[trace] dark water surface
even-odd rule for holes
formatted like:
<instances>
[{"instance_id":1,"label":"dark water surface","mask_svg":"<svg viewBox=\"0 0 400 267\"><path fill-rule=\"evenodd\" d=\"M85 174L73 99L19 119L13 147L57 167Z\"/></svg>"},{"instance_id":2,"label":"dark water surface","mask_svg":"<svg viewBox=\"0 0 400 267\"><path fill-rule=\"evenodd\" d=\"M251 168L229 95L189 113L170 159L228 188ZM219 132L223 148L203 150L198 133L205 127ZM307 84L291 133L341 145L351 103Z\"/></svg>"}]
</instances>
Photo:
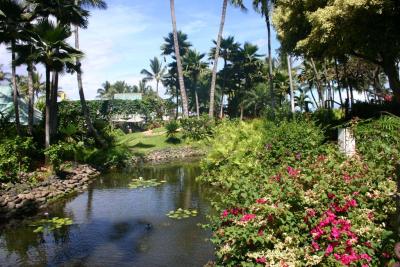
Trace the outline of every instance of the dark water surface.
<instances>
[{"instance_id":1,"label":"dark water surface","mask_svg":"<svg viewBox=\"0 0 400 267\"><path fill-rule=\"evenodd\" d=\"M210 212L210 208L205 198L205 189L195 182L195 177L199 175L200 171L197 163L178 163L165 165L146 166L139 170L114 172L100 177L85 193L57 203L49 209L49 217L68 217L74 220L74 224L52 232L47 231L43 234L33 234L34 227L25 224L0 232L0 266L131 266L146 267L169 266L173 267L180 266L202 266L213 258L213 247L207 239L211 233L202 229L197 224L206 222L205 215ZM129 189L128 185L132 179L141 176L145 179L160 179L168 182L157 187L142 189ZM170 211L178 208L189 209L196 209L200 212L197 217L181 220L173 220L164 215Z\"/></svg>"}]
</instances>

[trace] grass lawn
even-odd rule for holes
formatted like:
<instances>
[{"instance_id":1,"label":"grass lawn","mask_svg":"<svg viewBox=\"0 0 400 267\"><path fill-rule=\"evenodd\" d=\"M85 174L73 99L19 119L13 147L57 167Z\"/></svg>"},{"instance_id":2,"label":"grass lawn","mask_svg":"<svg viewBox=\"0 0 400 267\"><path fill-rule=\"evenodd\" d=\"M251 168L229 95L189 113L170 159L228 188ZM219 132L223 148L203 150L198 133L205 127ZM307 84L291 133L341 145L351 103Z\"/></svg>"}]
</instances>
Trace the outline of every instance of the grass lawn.
<instances>
[{"instance_id":1,"label":"grass lawn","mask_svg":"<svg viewBox=\"0 0 400 267\"><path fill-rule=\"evenodd\" d=\"M118 144L124 145L131 149L134 154L139 154L143 155L153 151L158 150L169 148L175 148L193 144L186 141L181 138L182 136L180 132L176 135L180 140L177 142L167 142L168 136L167 138L166 129L162 127L162 128L153 129L152 131L132 133L121 136L117 139Z\"/></svg>"}]
</instances>

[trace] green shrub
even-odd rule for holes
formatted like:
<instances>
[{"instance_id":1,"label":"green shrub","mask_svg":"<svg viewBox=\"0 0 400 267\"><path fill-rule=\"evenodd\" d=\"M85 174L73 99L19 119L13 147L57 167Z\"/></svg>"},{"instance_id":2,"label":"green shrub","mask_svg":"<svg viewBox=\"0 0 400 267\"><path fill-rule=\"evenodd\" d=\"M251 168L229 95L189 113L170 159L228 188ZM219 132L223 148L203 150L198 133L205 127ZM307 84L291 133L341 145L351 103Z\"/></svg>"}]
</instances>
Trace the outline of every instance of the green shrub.
<instances>
[{"instance_id":1,"label":"green shrub","mask_svg":"<svg viewBox=\"0 0 400 267\"><path fill-rule=\"evenodd\" d=\"M298 121L284 121L277 125L269 122L225 122L216 128L214 138L211 142L211 152L202 163L203 173L199 180L211 184L215 189L219 188L213 197L213 206L220 214L211 217L211 227L214 233L212 239L216 247L217 265L222 266L301 266L337 266L341 265L360 266L385 266L394 259L393 246L396 239L392 217L395 212L395 200L392 196L396 189L394 168L386 168L383 162L377 162L374 168L369 167L369 158L364 154L359 157L347 158L339 152L336 145L324 142L323 130L310 121L300 120ZM368 130L376 123L381 126L376 128L381 130L382 122L369 122ZM388 137L385 142L395 145L395 138ZM369 148L366 144L360 151L367 153ZM396 123L390 122L391 130Z\"/></svg>"},{"instance_id":2,"label":"green shrub","mask_svg":"<svg viewBox=\"0 0 400 267\"><path fill-rule=\"evenodd\" d=\"M192 140L201 140L206 138L212 136L215 124L214 120L209 118L207 115L202 115L204 116L198 117L184 118L180 120L181 128L182 126L183 136Z\"/></svg>"},{"instance_id":3,"label":"green shrub","mask_svg":"<svg viewBox=\"0 0 400 267\"><path fill-rule=\"evenodd\" d=\"M165 126L165 127L167 131L167 136L170 138L175 137L178 131L179 127L179 122L175 120L170 120Z\"/></svg>"},{"instance_id":4,"label":"green shrub","mask_svg":"<svg viewBox=\"0 0 400 267\"><path fill-rule=\"evenodd\" d=\"M52 167L52 171L57 175L60 171L61 164L68 159L70 159L76 149L75 144L64 142L59 142L57 143L52 145L44 151L45 156L47 157Z\"/></svg>"},{"instance_id":5,"label":"green shrub","mask_svg":"<svg viewBox=\"0 0 400 267\"><path fill-rule=\"evenodd\" d=\"M31 163L30 156L35 149L34 144L32 138L27 138L21 137L15 136L17 137L3 139L0 144L0 182L6 183L9 182L16 182L18 178L18 174L22 171L27 171Z\"/></svg>"},{"instance_id":6,"label":"green shrub","mask_svg":"<svg viewBox=\"0 0 400 267\"><path fill-rule=\"evenodd\" d=\"M105 169L120 168L125 167L131 164L130 159L131 161L131 153L128 148L124 146L119 145L117 146L112 146L105 149L88 149L83 152L85 156L84 161L101 169Z\"/></svg>"}]
</instances>

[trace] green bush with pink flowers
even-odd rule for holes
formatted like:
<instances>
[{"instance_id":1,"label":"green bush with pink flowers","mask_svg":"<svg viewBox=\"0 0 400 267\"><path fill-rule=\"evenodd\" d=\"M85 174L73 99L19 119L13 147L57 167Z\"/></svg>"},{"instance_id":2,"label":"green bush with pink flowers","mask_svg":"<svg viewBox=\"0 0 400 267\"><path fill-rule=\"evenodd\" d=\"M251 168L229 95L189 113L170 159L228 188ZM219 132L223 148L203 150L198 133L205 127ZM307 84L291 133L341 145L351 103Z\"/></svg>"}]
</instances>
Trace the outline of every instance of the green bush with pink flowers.
<instances>
[{"instance_id":1,"label":"green bush with pink flowers","mask_svg":"<svg viewBox=\"0 0 400 267\"><path fill-rule=\"evenodd\" d=\"M276 125L269 122L255 121L249 123L239 122L224 122L216 128L212 145L213 149L203 163L203 175L198 179L219 189L215 195L213 204L219 215L211 217L212 240L216 246L217 265L222 266L388 266L395 262L394 245L399 239L395 231L396 204L394 196L396 192L396 167L399 163L400 146L396 146L400 139L399 131L391 126L400 124L400 119L396 117L384 117L376 121L359 122L353 125L359 149L358 154L350 159L339 153L336 145L325 140L323 131L311 121L301 120L281 123Z\"/></svg>"}]
</instances>

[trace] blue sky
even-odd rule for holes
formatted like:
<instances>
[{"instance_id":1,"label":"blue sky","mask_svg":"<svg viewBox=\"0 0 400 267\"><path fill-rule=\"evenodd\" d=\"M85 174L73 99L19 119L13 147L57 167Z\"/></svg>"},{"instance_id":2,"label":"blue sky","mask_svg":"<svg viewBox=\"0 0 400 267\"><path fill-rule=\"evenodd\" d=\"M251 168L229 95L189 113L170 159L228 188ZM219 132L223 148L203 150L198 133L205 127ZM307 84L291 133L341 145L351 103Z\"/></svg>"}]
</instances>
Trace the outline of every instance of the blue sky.
<instances>
[{"instance_id":1,"label":"blue sky","mask_svg":"<svg viewBox=\"0 0 400 267\"><path fill-rule=\"evenodd\" d=\"M150 58L156 56L160 57L160 47L163 43L163 39L172 29L171 23L169 1L165 0L108 0L108 10L92 10L88 28L80 32L81 48L86 55L83 61L84 81L84 87L87 98L93 100L96 96L96 91L104 81L114 82L118 80L124 80L131 84L137 84L142 77L140 73L141 69L148 68ZM208 52L212 44L212 40L217 36L222 5L222 0L176 0L175 3L178 28L188 34L189 40L195 49L201 52ZM266 29L264 20L251 9L251 0L244 1L249 8L248 12L244 13L238 9L229 6L224 33L224 36L232 35L241 43L249 41L258 45L262 54L266 54ZM67 74L61 77L60 86L67 94L70 99L78 99L78 93L76 87L76 77ZM10 57L3 47L0 47L0 64L8 66ZM273 50L279 49L279 45L274 36L273 43ZM18 73L22 73L25 69L19 69ZM161 89L161 94L165 90Z\"/></svg>"}]
</instances>

